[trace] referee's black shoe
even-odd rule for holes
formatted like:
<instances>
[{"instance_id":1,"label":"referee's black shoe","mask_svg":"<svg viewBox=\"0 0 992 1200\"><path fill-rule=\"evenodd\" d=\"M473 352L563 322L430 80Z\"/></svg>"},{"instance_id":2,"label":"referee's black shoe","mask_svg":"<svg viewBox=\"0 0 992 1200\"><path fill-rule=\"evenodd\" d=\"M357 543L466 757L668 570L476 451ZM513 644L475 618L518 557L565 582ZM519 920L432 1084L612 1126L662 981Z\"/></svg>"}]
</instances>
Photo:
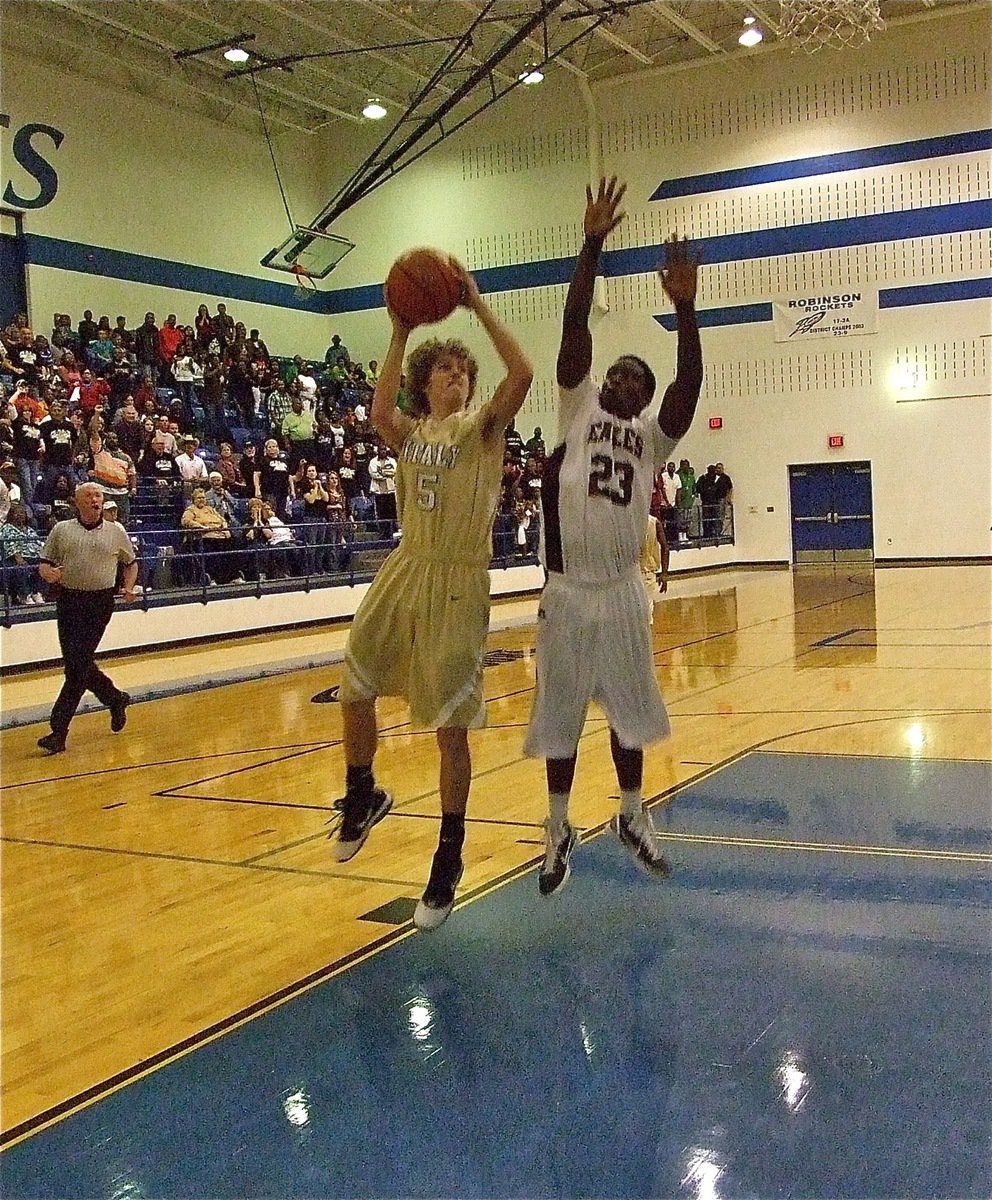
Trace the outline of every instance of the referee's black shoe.
<instances>
[{"instance_id":1,"label":"referee's black shoe","mask_svg":"<svg viewBox=\"0 0 992 1200\"><path fill-rule=\"evenodd\" d=\"M126 708L131 702L131 696L125 692L121 692L118 699L110 706L111 720L111 730L116 733L123 730L127 721Z\"/></svg>"},{"instance_id":2,"label":"referee's black shoe","mask_svg":"<svg viewBox=\"0 0 992 1200\"><path fill-rule=\"evenodd\" d=\"M562 889L568 881L570 874L569 859L579 837L575 830L566 820L560 829L552 829L550 821L547 825L545 858L539 873L539 890L541 895L550 896Z\"/></svg>"},{"instance_id":3,"label":"referee's black shoe","mask_svg":"<svg viewBox=\"0 0 992 1200\"><path fill-rule=\"evenodd\" d=\"M60 753L66 751L66 742L65 735L60 735L53 731L38 740L37 745L49 755Z\"/></svg>"},{"instance_id":4,"label":"referee's black shoe","mask_svg":"<svg viewBox=\"0 0 992 1200\"><path fill-rule=\"evenodd\" d=\"M376 786L368 795L364 796L349 793L344 797L343 816L333 848L334 858L340 862L346 862L355 856L363 845L373 826L384 818L392 806L392 799L389 793Z\"/></svg>"}]
</instances>

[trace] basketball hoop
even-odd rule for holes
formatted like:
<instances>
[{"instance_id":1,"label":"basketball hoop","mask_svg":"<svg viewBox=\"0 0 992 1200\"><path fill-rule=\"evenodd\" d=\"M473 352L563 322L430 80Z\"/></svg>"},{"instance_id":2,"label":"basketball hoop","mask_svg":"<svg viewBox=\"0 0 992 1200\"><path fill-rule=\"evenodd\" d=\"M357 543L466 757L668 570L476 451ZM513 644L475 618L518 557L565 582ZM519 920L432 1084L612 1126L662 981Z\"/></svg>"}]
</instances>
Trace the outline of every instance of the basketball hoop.
<instances>
[{"instance_id":1,"label":"basketball hoop","mask_svg":"<svg viewBox=\"0 0 992 1200\"><path fill-rule=\"evenodd\" d=\"M297 295L306 296L312 291L317 292L317 286L309 270L301 262L296 262L291 265L290 270L295 278Z\"/></svg>"},{"instance_id":2,"label":"basketball hoop","mask_svg":"<svg viewBox=\"0 0 992 1200\"><path fill-rule=\"evenodd\" d=\"M869 43L872 32L886 28L879 11L879 0L781 0L780 9L781 22L780 35L794 42L794 50L800 48L811 55L824 47L835 49L856 48Z\"/></svg>"}]
</instances>

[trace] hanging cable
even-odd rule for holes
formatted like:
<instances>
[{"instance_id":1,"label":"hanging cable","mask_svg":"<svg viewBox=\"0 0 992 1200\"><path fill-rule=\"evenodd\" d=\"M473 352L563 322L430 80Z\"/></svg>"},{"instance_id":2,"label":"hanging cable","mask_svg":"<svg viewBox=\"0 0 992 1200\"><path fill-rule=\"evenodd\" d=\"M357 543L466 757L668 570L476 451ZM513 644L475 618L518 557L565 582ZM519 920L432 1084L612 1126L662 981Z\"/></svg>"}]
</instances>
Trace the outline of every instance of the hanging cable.
<instances>
[{"instance_id":1,"label":"hanging cable","mask_svg":"<svg viewBox=\"0 0 992 1200\"><path fill-rule=\"evenodd\" d=\"M251 79L257 103L263 131L269 151L281 197L285 209L291 232L295 232L296 227L292 217L287 197L281 178L271 138L269 132L255 75L252 74Z\"/></svg>"}]
</instances>

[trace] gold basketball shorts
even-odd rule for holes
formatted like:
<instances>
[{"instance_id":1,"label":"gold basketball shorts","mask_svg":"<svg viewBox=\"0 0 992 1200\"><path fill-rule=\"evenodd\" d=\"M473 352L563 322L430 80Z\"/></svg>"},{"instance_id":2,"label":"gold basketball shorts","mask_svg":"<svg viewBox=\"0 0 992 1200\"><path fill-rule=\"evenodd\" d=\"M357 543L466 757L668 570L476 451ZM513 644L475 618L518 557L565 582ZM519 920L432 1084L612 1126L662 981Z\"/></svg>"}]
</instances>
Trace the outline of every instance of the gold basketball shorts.
<instances>
[{"instance_id":1,"label":"gold basketball shorts","mask_svg":"<svg viewBox=\"0 0 992 1200\"><path fill-rule=\"evenodd\" d=\"M402 545L388 557L359 606L345 649L345 667L339 698L344 702L367 700L380 696L402 696L409 702L412 726L419 728L477 728L487 723L482 691L482 661L490 611L488 568L473 565L448 563L404 553Z\"/></svg>"}]
</instances>

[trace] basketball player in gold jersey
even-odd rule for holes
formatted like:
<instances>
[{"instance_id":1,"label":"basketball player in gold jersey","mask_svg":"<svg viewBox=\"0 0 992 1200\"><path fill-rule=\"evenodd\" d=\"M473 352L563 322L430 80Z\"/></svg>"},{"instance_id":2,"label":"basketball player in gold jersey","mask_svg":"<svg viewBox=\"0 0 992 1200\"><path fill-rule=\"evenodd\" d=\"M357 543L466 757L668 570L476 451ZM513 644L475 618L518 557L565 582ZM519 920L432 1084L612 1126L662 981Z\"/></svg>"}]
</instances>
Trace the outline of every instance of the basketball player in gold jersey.
<instances>
[{"instance_id":1,"label":"basketball player in gold jersey","mask_svg":"<svg viewBox=\"0 0 992 1200\"><path fill-rule=\"evenodd\" d=\"M413 918L419 929L436 929L450 913L461 874L465 816L471 776L468 729L485 725L486 714L482 696L482 654L488 628L491 531L500 490L504 429L520 409L532 380L532 367L519 345L482 299L474 279L458 264L463 284L462 304L478 317L507 371L488 403L469 413L478 364L462 342L432 340L414 349L406 366L407 398L419 415L409 416L395 406L410 329L387 307L394 330L374 394L371 417L377 431L397 453L397 500L402 539L376 576L356 614L346 648L342 690L347 777L342 820L333 849L338 862L351 859L392 805L390 794L375 784L372 765L377 745L375 698L394 694L408 699L413 727L436 727L440 754L441 830L429 881Z\"/></svg>"}]
</instances>

